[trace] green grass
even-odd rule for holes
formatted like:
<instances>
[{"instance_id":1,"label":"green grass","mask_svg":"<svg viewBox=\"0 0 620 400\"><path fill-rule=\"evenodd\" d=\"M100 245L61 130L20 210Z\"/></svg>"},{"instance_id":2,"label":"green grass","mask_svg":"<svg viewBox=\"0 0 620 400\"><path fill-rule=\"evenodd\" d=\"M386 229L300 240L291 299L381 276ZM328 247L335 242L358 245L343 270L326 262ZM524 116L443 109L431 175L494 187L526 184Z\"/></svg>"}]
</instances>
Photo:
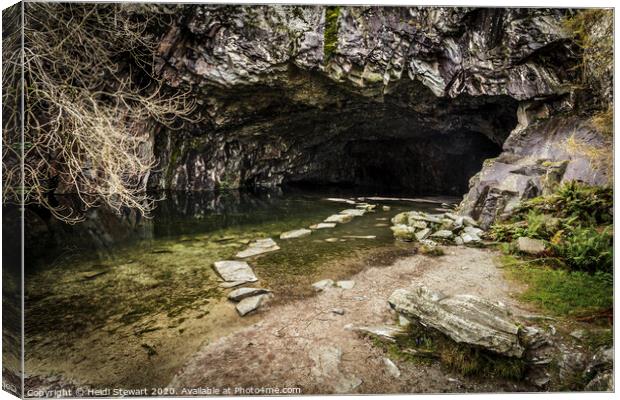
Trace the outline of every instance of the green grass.
<instances>
[{"instance_id":1,"label":"green grass","mask_svg":"<svg viewBox=\"0 0 620 400\"><path fill-rule=\"evenodd\" d=\"M527 289L520 295L521 299L532 303L544 310L558 316L575 316L591 314L613 307L613 286L611 274L602 273L590 274L579 271L569 271L562 269L554 269L547 266L534 265L534 262L523 262L513 256L504 256L502 261L510 278L528 285Z\"/></svg>"}]
</instances>

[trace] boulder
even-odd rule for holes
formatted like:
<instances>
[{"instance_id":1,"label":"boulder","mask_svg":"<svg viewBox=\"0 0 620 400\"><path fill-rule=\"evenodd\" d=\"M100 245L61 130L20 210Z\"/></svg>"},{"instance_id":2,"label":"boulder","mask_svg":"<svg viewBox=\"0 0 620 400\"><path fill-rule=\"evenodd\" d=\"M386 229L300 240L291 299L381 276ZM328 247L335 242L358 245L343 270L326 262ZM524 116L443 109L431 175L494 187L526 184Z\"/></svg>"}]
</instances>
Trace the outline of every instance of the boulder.
<instances>
[{"instance_id":1,"label":"boulder","mask_svg":"<svg viewBox=\"0 0 620 400\"><path fill-rule=\"evenodd\" d=\"M309 235L313 232L312 231L308 229L299 229L295 230L289 231L283 233L280 235L280 239L290 239L304 237Z\"/></svg>"},{"instance_id":2,"label":"boulder","mask_svg":"<svg viewBox=\"0 0 620 400\"><path fill-rule=\"evenodd\" d=\"M434 291L420 285L415 285L407 289L399 289L393 292L388 301L393 309L411 319L419 322L423 325L435 329L449 337L456 342L480 347L499 354L516 357L522 357L524 349L519 340L519 326L512 320L506 307L500 303L496 303L471 295L463 295L447 296L440 292Z\"/></svg>"},{"instance_id":3,"label":"boulder","mask_svg":"<svg viewBox=\"0 0 620 400\"><path fill-rule=\"evenodd\" d=\"M261 294L254 296L245 298L236 304L236 309L240 316L244 316L251 312L256 310L271 296L268 294Z\"/></svg>"},{"instance_id":4,"label":"boulder","mask_svg":"<svg viewBox=\"0 0 620 400\"><path fill-rule=\"evenodd\" d=\"M331 216L324 220L325 223L346 223L350 222L353 218L353 216L349 214L335 214Z\"/></svg>"},{"instance_id":5,"label":"boulder","mask_svg":"<svg viewBox=\"0 0 620 400\"><path fill-rule=\"evenodd\" d=\"M545 242L541 240L524 237L519 237L517 240L517 247L519 251L529 254L533 255L537 255L545 251L546 247Z\"/></svg>"},{"instance_id":6,"label":"boulder","mask_svg":"<svg viewBox=\"0 0 620 400\"><path fill-rule=\"evenodd\" d=\"M476 243L481 241L480 237L472 233L467 233L465 232L461 234L460 237L464 245L465 244L472 243Z\"/></svg>"},{"instance_id":7,"label":"boulder","mask_svg":"<svg viewBox=\"0 0 620 400\"><path fill-rule=\"evenodd\" d=\"M312 284L312 287L317 291L322 291L329 287L333 286L334 285L334 281L330 279L325 279L320 281L319 281Z\"/></svg>"},{"instance_id":8,"label":"boulder","mask_svg":"<svg viewBox=\"0 0 620 400\"><path fill-rule=\"evenodd\" d=\"M251 243L247 249L236 254L235 257L240 258L246 258L262 254L268 252L276 251L280 249L280 248L274 240L270 238L265 239L260 239L255 241Z\"/></svg>"},{"instance_id":9,"label":"boulder","mask_svg":"<svg viewBox=\"0 0 620 400\"><path fill-rule=\"evenodd\" d=\"M482 229L471 226L466 226L463 230L463 232L474 235L479 236L484 232Z\"/></svg>"},{"instance_id":10,"label":"boulder","mask_svg":"<svg viewBox=\"0 0 620 400\"><path fill-rule=\"evenodd\" d=\"M424 221L417 221L415 220L409 225L417 229L426 229L428 225L428 223Z\"/></svg>"},{"instance_id":11,"label":"boulder","mask_svg":"<svg viewBox=\"0 0 620 400\"><path fill-rule=\"evenodd\" d=\"M239 282L254 282L258 280L248 263L244 261L218 261L213 264L216 271L225 281L238 283Z\"/></svg>"},{"instance_id":12,"label":"boulder","mask_svg":"<svg viewBox=\"0 0 620 400\"><path fill-rule=\"evenodd\" d=\"M310 226L309 228L312 229L316 230L321 229L329 229L334 228L336 227L336 223L331 222L329 223L322 222L322 223L315 224Z\"/></svg>"},{"instance_id":13,"label":"boulder","mask_svg":"<svg viewBox=\"0 0 620 400\"><path fill-rule=\"evenodd\" d=\"M256 296L262 294L269 293L270 291L266 289L258 288L240 288L235 290L234 290L228 294L227 298L232 301L238 302L248 297Z\"/></svg>"}]
</instances>

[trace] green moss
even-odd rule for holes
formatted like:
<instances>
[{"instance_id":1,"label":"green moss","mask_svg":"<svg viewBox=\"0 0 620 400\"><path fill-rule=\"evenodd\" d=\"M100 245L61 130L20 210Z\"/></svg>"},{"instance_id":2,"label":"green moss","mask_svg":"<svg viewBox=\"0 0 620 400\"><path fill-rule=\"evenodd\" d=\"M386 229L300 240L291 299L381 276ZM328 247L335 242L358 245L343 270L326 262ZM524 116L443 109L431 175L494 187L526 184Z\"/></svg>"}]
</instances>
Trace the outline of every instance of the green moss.
<instances>
[{"instance_id":1,"label":"green moss","mask_svg":"<svg viewBox=\"0 0 620 400\"><path fill-rule=\"evenodd\" d=\"M340 6L328 6L325 10L324 44L324 62L327 62L336 48L338 39L338 20L340 13Z\"/></svg>"}]
</instances>

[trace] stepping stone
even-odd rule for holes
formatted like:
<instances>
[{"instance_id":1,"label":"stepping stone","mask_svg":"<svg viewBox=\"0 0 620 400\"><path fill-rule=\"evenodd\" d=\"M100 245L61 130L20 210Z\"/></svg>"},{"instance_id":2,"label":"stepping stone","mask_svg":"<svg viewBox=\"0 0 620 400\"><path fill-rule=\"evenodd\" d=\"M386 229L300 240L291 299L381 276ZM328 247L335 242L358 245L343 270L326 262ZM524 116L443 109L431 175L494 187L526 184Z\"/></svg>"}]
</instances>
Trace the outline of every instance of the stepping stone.
<instances>
[{"instance_id":1,"label":"stepping stone","mask_svg":"<svg viewBox=\"0 0 620 400\"><path fill-rule=\"evenodd\" d=\"M329 287L333 286L334 285L334 281L330 279L325 279L320 281L319 281L312 284L312 287L317 291L322 291Z\"/></svg>"},{"instance_id":2,"label":"stepping stone","mask_svg":"<svg viewBox=\"0 0 620 400\"><path fill-rule=\"evenodd\" d=\"M218 274L227 282L254 282L258 280L248 263L243 261L218 261L214 263L214 267Z\"/></svg>"},{"instance_id":3,"label":"stepping stone","mask_svg":"<svg viewBox=\"0 0 620 400\"><path fill-rule=\"evenodd\" d=\"M356 207L357 209L361 209L369 212L374 210L376 207L377 206L373 204L364 203L360 204L357 204Z\"/></svg>"},{"instance_id":4,"label":"stepping stone","mask_svg":"<svg viewBox=\"0 0 620 400\"><path fill-rule=\"evenodd\" d=\"M259 295L245 298L236 305L236 309L240 316L244 316L251 312L256 310L267 300L270 295L268 294L261 294Z\"/></svg>"},{"instance_id":5,"label":"stepping stone","mask_svg":"<svg viewBox=\"0 0 620 400\"><path fill-rule=\"evenodd\" d=\"M368 235L364 236L356 235L345 235L344 238L355 239L376 239L376 236L374 235Z\"/></svg>"},{"instance_id":6,"label":"stepping stone","mask_svg":"<svg viewBox=\"0 0 620 400\"><path fill-rule=\"evenodd\" d=\"M341 281L337 281L336 284L339 288L346 289L351 289L355 286L355 282L351 280L343 280Z\"/></svg>"},{"instance_id":7,"label":"stepping stone","mask_svg":"<svg viewBox=\"0 0 620 400\"><path fill-rule=\"evenodd\" d=\"M233 281L231 282L224 282L220 284L219 283L219 287L224 288L231 288L242 285L243 284L248 283L248 281Z\"/></svg>"},{"instance_id":8,"label":"stepping stone","mask_svg":"<svg viewBox=\"0 0 620 400\"><path fill-rule=\"evenodd\" d=\"M376 227L388 227L389 225L390 224L382 223L377 223L373 225Z\"/></svg>"},{"instance_id":9,"label":"stepping stone","mask_svg":"<svg viewBox=\"0 0 620 400\"><path fill-rule=\"evenodd\" d=\"M350 215L355 217L357 216L361 216L365 215L366 211L367 210L361 209L347 209L342 211L341 210L340 214Z\"/></svg>"},{"instance_id":10,"label":"stepping stone","mask_svg":"<svg viewBox=\"0 0 620 400\"><path fill-rule=\"evenodd\" d=\"M385 211L390 211L391 209L391 207L389 206L384 205L383 207L382 205L382 210Z\"/></svg>"},{"instance_id":11,"label":"stepping stone","mask_svg":"<svg viewBox=\"0 0 620 400\"><path fill-rule=\"evenodd\" d=\"M353 218L353 216L348 214L335 214L331 216L324 220L324 222L329 223L335 223L333 222L340 223L346 223L350 222Z\"/></svg>"},{"instance_id":12,"label":"stepping stone","mask_svg":"<svg viewBox=\"0 0 620 400\"><path fill-rule=\"evenodd\" d=\"M270 238L265 239L260 239L250 244L249 248L236 254L235 257L240 258L245 258L254 256L262 254L267 252L276 251L280 249L280 248L274 240Z\"/></svg>"},{"instance_id":13,"label":"stepping stone","mask_svg":"<svg viewBox=\"0 0 620 400\"><path fill-rule=\"evenodd\" d=\"M229 300L237 302L249 297L267 293L271 292L269 290L260 288L240 288L230 292L227 296Z\"/></svg>"},{"instance_id":14,"label":"stepping stone","mask_svg":"<svg viewBox=\"0 0 620 400\"><path fill-rule=\"evenodd\" d=\"M308 229L296 229L298 230L294 230L286 232L285 232L280 235L280 239L291 239L298 238L310 235L312 231Z\"/></svg>"},{"instance_id":15,"label":"stepping stone","mask_svg":"<svg viewBox=\"0 0 620 400\"><path fill-rule=\"evenodd\" d=\"M337 242L340 240L337 238L329 238L325 239L325 242L329 242L332 243Z\"/></svg>"},{"instance_id":16,"label":"stepping stone","mask_svg":"<svg viewBox=\"0 0 620 400\"><path fill-rule=\"evenodd\" d=\"M310 226L309 228L312 229L327 229L334 228L336 227L336 223L330 222L332 223L327 223L324 222L316 224Z\"/></svg>"},{"instance_id":17,"label":"stepping stone","mask_svg":"<svg viewBox=\"0 0 620 400\"><path fill-rule=\"evenodd\" d=\"M335 202L337 202L349 204L356 204L356 202L352 200L341 198L327 198L324 200Z\"/></svg>"}]
</instances>

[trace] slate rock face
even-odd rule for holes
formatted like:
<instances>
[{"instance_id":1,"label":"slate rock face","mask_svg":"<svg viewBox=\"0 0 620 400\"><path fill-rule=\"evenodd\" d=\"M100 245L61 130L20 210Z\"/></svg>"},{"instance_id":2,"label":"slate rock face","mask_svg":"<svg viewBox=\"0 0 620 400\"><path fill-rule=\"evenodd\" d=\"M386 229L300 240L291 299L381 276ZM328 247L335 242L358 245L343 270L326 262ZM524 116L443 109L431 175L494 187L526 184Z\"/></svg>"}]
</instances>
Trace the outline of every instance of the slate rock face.
<instances>
[{"instance_id":1,"label":"slate rock face","mask_svg":"<svg viewBox=\"0 0 620 400\"><path fill-rule=\"evenodd\" d=\"M519 327L511 318L509 313L503 305L470 295L462 295L448 296L419 285L415 285L406 289L399 289L393 292L388 301L392 308L401 314L428 327L434 328L457 342L481 347L493 352L508 356L519 357L523 356L524 348L518 338Z\"/></svg>"},{"instance_id":2,"label":"slate rock face","mask_svg":"<svg viewBox=\"0 0 620 400\"><path fill-rule=\"evenodd\" d=\"M170 86L189 90L200 105L198 122L177 132L164 129L153 137L155 154L160 166L150 174L149 186L159 189L204 190L250 186L270 187L292 183L358 184L410 189L421 193L466 194L461 213L481 220L484 228L520 200L552 189L559 182L573 178L598 183L608 177L588 165L585 154L566 150L566 141L574 130L578 140L597 145L600 137L576 110L573 89L578 75L572 67L579 61L561 24L568 10L540 9L501 9L434 7L343 7L275 5L255 6L179 5L171 6L177 21L163 34L157 58L157 71Z\"/></svg>"}]
</instances>

